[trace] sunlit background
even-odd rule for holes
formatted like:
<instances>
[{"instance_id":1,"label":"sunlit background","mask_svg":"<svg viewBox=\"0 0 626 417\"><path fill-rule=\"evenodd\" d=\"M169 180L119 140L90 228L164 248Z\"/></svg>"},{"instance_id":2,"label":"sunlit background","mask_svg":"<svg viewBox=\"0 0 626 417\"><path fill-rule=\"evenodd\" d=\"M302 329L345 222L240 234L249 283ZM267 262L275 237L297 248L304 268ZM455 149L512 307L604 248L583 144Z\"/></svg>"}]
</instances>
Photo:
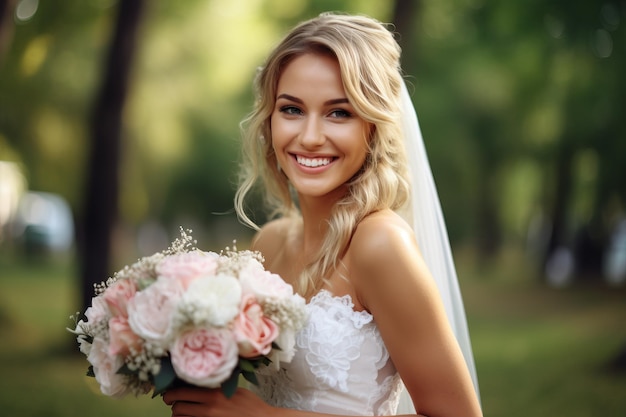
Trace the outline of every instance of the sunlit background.
<instances>
[{"instance_id":1,"label":"sunlit background","mask_svg":"<svg viewBox=\"0 0 626 417\"><path fill-rule=\"evenodd\" d=\"M625 1L497 0L183 0L0 0L0 373L0 408L6 416L167 416L169 410L157 399L114 400L99 395L93 382L83 376L86 364L64 327L72 325L67 317L83 307L84 290L137 258L165 248L180 226L192 229L201 249L218 250L236 241L245 248L252 232L238 222L232 208L238 166L239 124L252 106L252 79L270 48L297 22L329 10L366 14L394 24L403 50L403 66L413 94L452 241L468 315L486 416L617 416L626 414L626 127L626 5ZM88 249L99 238L92 226L103 221L111 253L102 252L102 266L90 268ZM138 11L133 21L119 9L125 5ZM128 80L116 91L107 81ZM125 41L115 43L115 34L126 33ZM128 55L112 55L116 45Z\"/></svg>"}]
</instances>

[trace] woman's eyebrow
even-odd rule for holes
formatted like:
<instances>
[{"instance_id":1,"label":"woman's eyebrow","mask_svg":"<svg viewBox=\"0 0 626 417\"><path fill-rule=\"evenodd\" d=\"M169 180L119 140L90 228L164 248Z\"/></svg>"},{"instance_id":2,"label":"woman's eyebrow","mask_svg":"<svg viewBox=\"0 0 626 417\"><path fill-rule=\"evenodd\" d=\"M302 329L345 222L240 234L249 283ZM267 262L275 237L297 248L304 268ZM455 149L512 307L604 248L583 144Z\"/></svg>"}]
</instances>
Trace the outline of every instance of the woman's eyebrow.
<instances>
[{"instance_id":1,"label":"woman's eyebrow","mask_svg":"<svg viewBox=\"0 0 626 417\"><path fill-rule=\"evenodd\" d=\"M300 104L304 104L302 100L296 97L283 93L278 96L277 99L286 99ZM325 102L324 103L325 105L344 104L342 103L349 104L349 100L346 98L338 98L336 99L332 99Z\"/></svg>"},{"instance_id":2,"label":"woman's eyebrow","mask_svg":"<svg viewBox=\"0 0 626 417\"><path fill-rule=\"evenodd\" d=\"M280 94L277 98L277 100L282 98L302 104L303 104L303 101L300 99L296 97L292 96L288 94L282 93L284 94Z\"/></svg>"}]
</instances>

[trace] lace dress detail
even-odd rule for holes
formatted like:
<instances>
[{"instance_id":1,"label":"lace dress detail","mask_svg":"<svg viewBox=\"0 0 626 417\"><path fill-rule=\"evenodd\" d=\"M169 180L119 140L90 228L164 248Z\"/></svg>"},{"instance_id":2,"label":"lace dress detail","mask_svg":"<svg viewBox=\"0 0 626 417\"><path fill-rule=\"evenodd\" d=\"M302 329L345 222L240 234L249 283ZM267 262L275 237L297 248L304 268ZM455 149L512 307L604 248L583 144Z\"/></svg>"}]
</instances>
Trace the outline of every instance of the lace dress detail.
<instances>
[{"instance_id":1,"label":"lace dress detail","mask_svg":"<svg viewBox=\"0 0 626 417\"><path fill-rule=\"evenodd\" d=\"M292 361L278 370L270 367L258 373L259 384L258 393L265 401L274 406L344 415L395 415L402 383L385 347L372 315L367 312L356 312L350 295L338 297L322 289L307 305L309 321L296 337L296 352Z\"/></svg>"}]
</instances>

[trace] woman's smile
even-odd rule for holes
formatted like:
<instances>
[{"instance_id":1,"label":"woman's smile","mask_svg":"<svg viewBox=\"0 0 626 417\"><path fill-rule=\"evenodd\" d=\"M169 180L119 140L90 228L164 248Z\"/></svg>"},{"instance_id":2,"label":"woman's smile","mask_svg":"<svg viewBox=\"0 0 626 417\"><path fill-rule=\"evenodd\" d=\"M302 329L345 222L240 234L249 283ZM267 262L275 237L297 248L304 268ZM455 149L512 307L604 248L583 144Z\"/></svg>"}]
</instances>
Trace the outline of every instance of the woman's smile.
<instances>
[{"instance_id":1,"label":"woman's smile","mask_svg":"<svg viewBox=\"0 0 626 417\"><path fill-rule=\"evenodd\" d=\"M307 157L299 155L294 155L295 159L296 159L297 163L305 167L313 168L322 167L328 166L332 162L334 158L330 157Z\"/></svg>"}]
</instances>

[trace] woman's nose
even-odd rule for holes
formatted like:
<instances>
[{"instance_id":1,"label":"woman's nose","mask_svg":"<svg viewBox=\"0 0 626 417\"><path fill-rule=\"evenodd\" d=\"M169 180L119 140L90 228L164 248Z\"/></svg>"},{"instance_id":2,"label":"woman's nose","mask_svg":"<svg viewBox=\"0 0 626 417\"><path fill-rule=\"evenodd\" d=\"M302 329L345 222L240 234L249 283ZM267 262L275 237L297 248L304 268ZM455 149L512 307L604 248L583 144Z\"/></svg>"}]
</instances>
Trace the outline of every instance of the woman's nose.
<instances>
[{"instance_id":1,"label":"woman's nose","mask_svg":"<svg viewBox=\"0 0 626 417\"><path fill-rule=\"evenodd\" d=\"M300 141L303 147L308 148L315 148L321 146L325 140L322 127L321 122L318 118L314 117L308 117L303 127L304 128L300 136Z\"/></svg>"}]
</instances>

